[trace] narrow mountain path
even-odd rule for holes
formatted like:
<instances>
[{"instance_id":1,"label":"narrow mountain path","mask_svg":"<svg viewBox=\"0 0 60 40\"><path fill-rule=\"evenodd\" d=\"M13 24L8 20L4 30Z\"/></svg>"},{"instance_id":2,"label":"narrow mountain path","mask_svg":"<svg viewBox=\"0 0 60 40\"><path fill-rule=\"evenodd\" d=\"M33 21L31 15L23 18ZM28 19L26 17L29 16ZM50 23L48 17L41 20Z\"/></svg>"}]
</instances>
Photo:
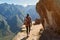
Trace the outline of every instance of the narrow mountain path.
<instances>
[{"instance_id":1,"label":"narrow mountain path","mask_svg":"<svg viewBox=\"0 0 60 40\"><path fill-rule=\"evenodd\" d=\"M27 36L26 31L26 29L24 25L22 27L22 32L18 32L18 34L12 39L15 40L38 40L39 39L39 35L40 29L43 29L42 24L37 24L39 25L32 25L30 33L28 38L25 36ZM32 23L34 23L33 21Z\"/></svg>"}]
</instances>

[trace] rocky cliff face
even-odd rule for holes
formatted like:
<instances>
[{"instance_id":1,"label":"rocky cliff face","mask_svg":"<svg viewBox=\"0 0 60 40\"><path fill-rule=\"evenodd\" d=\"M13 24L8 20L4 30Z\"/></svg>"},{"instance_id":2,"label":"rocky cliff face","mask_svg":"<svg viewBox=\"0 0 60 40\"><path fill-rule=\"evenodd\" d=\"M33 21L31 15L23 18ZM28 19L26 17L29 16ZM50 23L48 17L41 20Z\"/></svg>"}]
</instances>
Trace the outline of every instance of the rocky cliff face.
<instances>
[{"instance_id":1,"label":"rocky cliff face","mask_svg":"<svg viewBox=\"0 0 60 40\"><path fill-rule=\"evenodd\" d=\"M53 29L51 30L59 34L60 34L60 0L41 0L37 3L36 7L37 11L41 17L43 26L45 27L43 28L49 27L47 28Z\"/></svg>"}]
</instances>

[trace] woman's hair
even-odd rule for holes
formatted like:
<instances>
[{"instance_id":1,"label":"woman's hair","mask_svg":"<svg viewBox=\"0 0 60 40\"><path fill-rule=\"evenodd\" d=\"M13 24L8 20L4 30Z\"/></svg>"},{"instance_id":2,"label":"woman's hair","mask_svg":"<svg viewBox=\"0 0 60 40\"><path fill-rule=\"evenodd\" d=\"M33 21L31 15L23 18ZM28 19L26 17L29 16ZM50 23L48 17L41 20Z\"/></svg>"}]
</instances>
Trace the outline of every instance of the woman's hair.
<instances>
[{"instance_id":1,"label":"woman's hair","mask_svg":"<svg viewBox=\"0 0 60 40\"><path fill-rule=\"evenodd\" d=\"M29 16L29 14L26 15Z\"/></svg>"}]
</instances>

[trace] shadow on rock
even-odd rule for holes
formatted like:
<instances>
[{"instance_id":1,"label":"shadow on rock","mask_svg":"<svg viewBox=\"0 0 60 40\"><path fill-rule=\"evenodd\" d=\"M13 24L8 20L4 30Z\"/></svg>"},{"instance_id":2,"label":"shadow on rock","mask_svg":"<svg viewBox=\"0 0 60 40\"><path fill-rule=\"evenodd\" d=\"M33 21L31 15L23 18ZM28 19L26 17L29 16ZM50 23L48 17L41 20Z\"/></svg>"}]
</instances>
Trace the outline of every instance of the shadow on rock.
<instances>
[{"instance_id":1,"label":"shadow on rock","mask_svg":"<svg viewBox=\"0 0 60 40\"><path fill-rule=\"evenodd\" d=\"M51 30L45 29L47 30L44 30L39 39L40 40L60 40L60 36L59 35L55 35L57 34Z\"/></svg>"},{"instance_id":2,"label":"shadow on rock","mask_svg":"<svg viewBox=\"0 0 60 40\"><path fill-rule=\"evenodd\" d=\"M22 39L20 40L25 40L30 36L27 36Z\"/></svg>"}]
</instances>

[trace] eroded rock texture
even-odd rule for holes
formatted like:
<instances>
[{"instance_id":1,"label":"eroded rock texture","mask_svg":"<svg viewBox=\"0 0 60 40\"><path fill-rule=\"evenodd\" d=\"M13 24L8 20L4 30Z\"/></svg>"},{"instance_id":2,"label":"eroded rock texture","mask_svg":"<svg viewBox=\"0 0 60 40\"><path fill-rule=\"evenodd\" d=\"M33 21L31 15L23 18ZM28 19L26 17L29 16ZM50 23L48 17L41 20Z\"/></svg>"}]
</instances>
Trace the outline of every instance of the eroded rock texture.
<instances>
[{"instance_id":1,"label":"eroded rock texture","mask_svg":"<svg viewBox=\"0 0 60 40\"><path fill-rule=\"evenodd\" d=\"M55 33L59 35L60 33L60 0L41 0L37 3L36 7L37 11L41 17L43 26L45 27L43 28L48 28L48 32L47 30L48 34L50 30L51 35L53 35ZM51 38L50 40L52 40ZM52 32L51 33L51 31L52 31ZM46 33L45 32L45 34L46 34ZM55 39L54 38L54 40L55 40Z\"/></svg>"},{"instance_id":2,"label":"eroded rock texture","mask_svg":"<svg viewBox=\"0 0 60 40\"><path fill-rule=\"evenodd\" d=\"M42 20L44 20L43 25L45 26L47 26L47 25L45 25L45 21L48 25L48 26L49 26L53 29L56 30L60 30L60 0L40 0L37 4L36 6L38 7L36 7L37 11L41 17Z\"/></svg>"}]
</instances>

